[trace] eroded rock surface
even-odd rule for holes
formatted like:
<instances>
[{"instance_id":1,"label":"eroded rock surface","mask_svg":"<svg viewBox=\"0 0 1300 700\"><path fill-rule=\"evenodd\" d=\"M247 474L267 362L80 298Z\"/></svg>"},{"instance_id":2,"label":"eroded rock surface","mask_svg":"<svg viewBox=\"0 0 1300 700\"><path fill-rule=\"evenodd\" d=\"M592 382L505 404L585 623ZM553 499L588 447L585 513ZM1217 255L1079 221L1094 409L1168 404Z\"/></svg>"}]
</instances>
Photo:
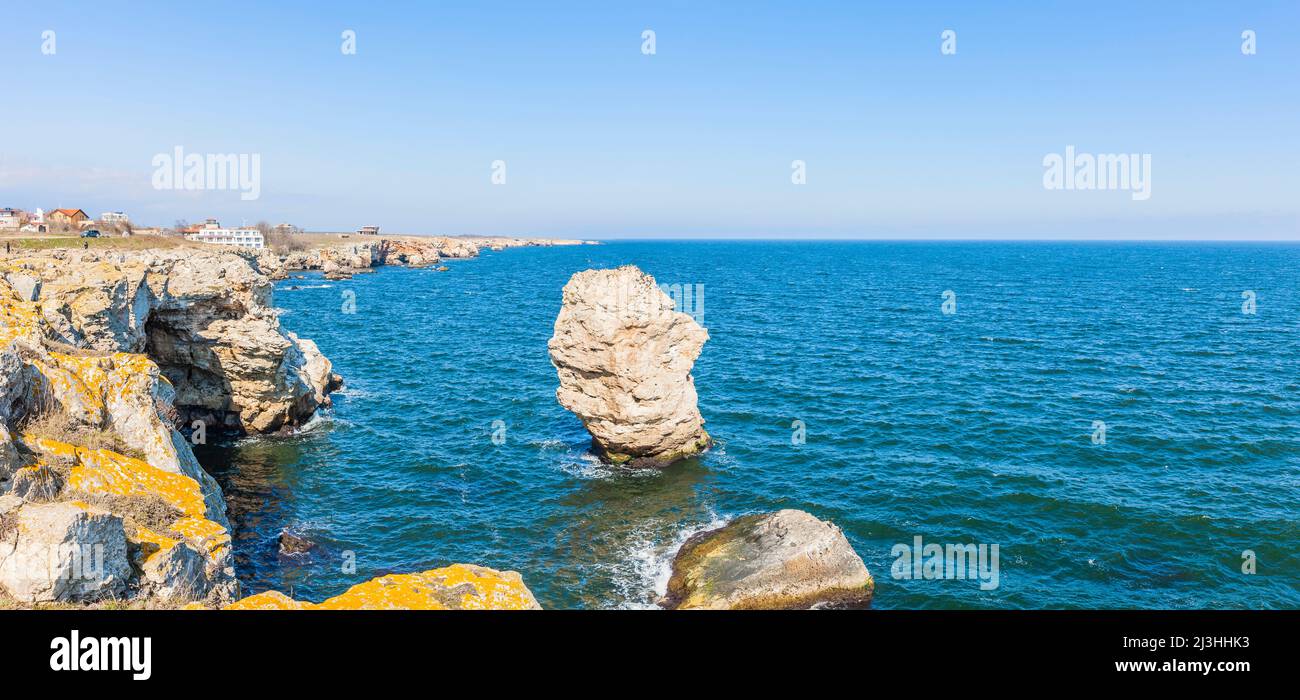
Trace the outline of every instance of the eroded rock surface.
<instances>
[{"instance_id":1,"label":"eroded rock surface","mask_svg":"<svg viewBox=\"0 0 1300 700\"><path fill-rule=\"evenodd\" d=\"M333 276L343 277L359 271L383 265L400 265L412 267L434 266L442 259L476 258L484 247L496 251L516 247L542 247L576 245L593 242L562 239L530 239L478 237L420 236L398 236L378 238L359 236L351 240L288 253L283 257L281 270L319 270Z\"/></svg>"},{"instance_id":2,"label":"eroded rock surface","mask_svg":"<svg viewBox=\"0 0 1300 700\"><path fill-rule=\"evenodd\" d=\"M593 449L606 461L633 466L662 466L699 453L711 444L698 409L695 386L690 372L709 334L687 313L675 311L672 299L657 286L653 278L632 265L610 270L589 270L575 274L563 288L563 303L548 346L560 383L556 396L561 405L576 414L593 437Z\"/></svg>"},{"instance_id":3,"label":"eroded rock surface","mask_svg":"<svg viewBox=\"0 0 1300 700\"><path fill-rule=\"evenodd\" d=\"M9 595L22 602L91 601L124 596L130 574L125 533L122 518L81 503L59 503L43 504L27 503L5 514L5 525L0 530L0 584Z\"/></svg>"},{"instance_id":4,"label":"eroded rock surface","mask_svg":"<svg viewBox=\"0 0 1300 700\"><path fill-rule=\"evenodd\" d=\"M660 604L673 609L799 609L817 607L867 607L875 585L866 567L838 527L802 511L786 509L774 513L743 516L718 529L700 533L690 538L676 554L665 600Z\"/></svg>"},{"instance_id":5,"label":"eroded rock surface","mask_svg":"<svg viewBox=\"0 0 1300 700\"><path fill-rule=\"evenodd\" d=\"M270 303L273 256L262 253L178 249L107 253L61 250L5 259L6 279L22 280L23 288L10 290L21 301L35 293L39 327L36 340L102 355L113 353L146 354L157 363L175 391L174 404L186 425L198 418L211 426L252 433L270 432L305 422L324 401L336 377L315 345L284 332ZM41 282L35 292L29 293L28 278Z\"/></svg>"},{"instance_id":6,"label":"eroded rock surface","mask_svg":"<svg viewBox=\"0 0 1300 700\"><path fill-rule=\"evenodd\" d=\"M179 427L197 416L213 425L262 433L306 421L339 382L315 344L282 331L269 301L270 282L263 270L274 266L263 254L184 249L103 254L64 250L2 258L0 282L0 497L3 501L0 592L24 602L85 602L116 597L220 603L238 598L227 515L219 486L200 466ZM62 584L49 577L72 564L41 556L53 542L75 551L104 551L105 575Z\"/></svg>"}]
</instances>

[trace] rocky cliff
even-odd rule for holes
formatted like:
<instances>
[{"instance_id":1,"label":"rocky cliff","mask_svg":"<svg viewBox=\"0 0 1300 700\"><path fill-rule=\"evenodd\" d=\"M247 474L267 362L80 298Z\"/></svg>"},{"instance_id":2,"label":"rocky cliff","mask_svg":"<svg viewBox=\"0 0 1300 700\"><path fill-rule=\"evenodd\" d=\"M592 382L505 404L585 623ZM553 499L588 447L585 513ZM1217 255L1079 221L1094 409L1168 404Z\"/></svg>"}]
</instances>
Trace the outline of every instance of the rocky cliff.
<instances>
[{"instance_id":1,"label":"rocky cliff","mask_svg":"<svg viewBox=\"0 0 1300 700\"><path fill-rule=\"evenodd\" d=\"M496 251L516 247L544 247L568 245L582 245L583 241L559 239L533 239L429 236L365 237L358 236L347 241L324 245L307 250L290 252L284 256L282 266L284 270L320 270L328 275L341 276L384 265L423 267L435 265L445 259L461 259L477 257L484 248Z\"/></svg>"},{"instance_id":2,"label":"rocky cliff","mask_svg":"<svg viewBox=\"0 0 1300 700\"><path fill-rule=\"evenodd\" d=\"M275 432L305 422L341 381L314 343L282 330L270 301L270 281L293 269L329 264L339 269L397 263L410 265L479 254L473 240L432 241L381 241L319 249L309 259L282 258L268 251L186 248L118 253L60 250L0 257L0 604L30 605L124 601L149 605L244 609L538 609L537 602L518 574L461 564L421 573L382 576L318 604L296 601L272 591L241 599L232 561L231 536L221 489L198 463L182 430L195 424L245 433Z\"/></svg>"},{"instance_id":3,"label":"rocky cliff","mask_svg":"<svg viewBox=\"0 0 1300 700\"><path fill-rule=\"evenodd\" d=\"M634 466L662 466L698 453L710 446L690 372L709 334L690 315L674 310L674 301L657 286L653 278L632 265L612 270L589 270L575 274L563 288L563 301L548 347L560 380L557 397L560 404L577 415L592 435L594 451L607 461Z\"/></svg>"},{"instance_id":4,"label":"rocky cliff","mask_svg":"<svg viewBox=\"0 0 1300 700\"><path fill-rule=\"evenodd\" d=\"M233 600L239 592L231 560L229 525L220 488L198 463L179 428L197 422L241 432L273 432L305 421L340 381L313 343L283 331L270 304L270 281L261 268L264 257L231 252L187 249L104 254L64 250L0 259L0 590L23 603L152 597L169 600Z\"/></svg>"},{"instance_id":5,"label":"rocky cliff","mask_svg":"<svg viewBox=\"0 0 1300 700\"><path fill-rule=\"evenodd\" d=\"M31 298L39 315L38 340L49 347L62 347L99 356L116 352L145 354L157 364L176 392L173 401L184 425L200 419L208 426L250 433L264 433L299 424L311 416L338 381L314 344L284 332L270 303L271 279L261 268L269 263L266 256L217 251L184 249L110 254L60 250L38 256L9 258L3 262L9 287L33 281L37 288Z\"/></svg>"}]
</instances>

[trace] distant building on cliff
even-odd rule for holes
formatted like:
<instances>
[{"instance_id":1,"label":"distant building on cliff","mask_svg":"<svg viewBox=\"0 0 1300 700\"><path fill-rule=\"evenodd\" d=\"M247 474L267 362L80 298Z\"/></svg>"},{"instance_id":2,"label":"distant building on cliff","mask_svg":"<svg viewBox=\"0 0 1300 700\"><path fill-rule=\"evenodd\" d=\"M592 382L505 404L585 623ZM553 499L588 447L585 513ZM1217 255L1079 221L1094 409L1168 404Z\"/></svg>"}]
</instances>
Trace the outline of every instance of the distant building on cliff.
<instances>
[{"instance_id":1,"label":"distant building on cliff","mask_svg":"<svg viewBox=\"0 0 1300 700\"><path fill-rule=\"evenodd\" d=\"M297 234L303 231L298 227L288 223L280 223L272 228L272 232L279 234Z\"/></svg>"},{"instance_id":2,"label":"distant building on cliff","mask_svg":"<svg viewBox=\"0 0 1300 700\"><path fill-rule=\"evenodd\" d=\"M25 218L25 213L21 210L10 208L0 209L0 229L16 229L20 228Z\"/></svg>"},{"instance_id":3,"label":"distant building on cliff","mask_svg":"<svg viewBox=\"0 0 1300 700\"><path fill-rule=\"evenodd\" d=\"M120 211L114 212L105 212L100 215L100 221L104 223L119 223L124 224L129 223L129 217L124 213Z\"/></svg>"},{"instance_id":4,"label":"distant building on cliff","mask_svg":"<svg viewBox=\"0 0 1300 700\"><path fill-rule=\"evenodd\" d=\"M261 249L265 247L264 237L258 229L251 227L223 228L217 220L209 218L204 224L185 233L185 238L191 241L256 249Z\"/></svg>"},{"instance_id":5,"label":"distant building on cliff","mask_svg":"<svg viewBox=\"0 0 1300 700\"><path fill-rule=\"evenodd\" d=\"M57 224L79 225L90 221L90 217L81 209L71 209L62 208L51 211L47 216L48 223Z\"/></svg>"},{"instance_id":6,"label":"distant building on cliff","mask_svg":"<svg viewBox=\"0 0 1300 700\"><path fill-rule=\"evenodd\" d=\"M358 229L357 233L361 235L378 235L380 227L378 226L364 226Z\"/></svg>"}]
</instances>

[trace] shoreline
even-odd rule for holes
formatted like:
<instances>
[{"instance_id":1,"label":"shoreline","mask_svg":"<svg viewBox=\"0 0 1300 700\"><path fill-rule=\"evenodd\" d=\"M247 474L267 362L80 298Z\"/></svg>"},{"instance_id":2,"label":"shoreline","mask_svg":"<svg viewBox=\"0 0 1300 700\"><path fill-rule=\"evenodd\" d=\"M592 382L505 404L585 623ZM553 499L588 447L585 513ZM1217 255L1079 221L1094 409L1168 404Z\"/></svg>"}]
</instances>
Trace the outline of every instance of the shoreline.
<instances>
[{"instance_id":1,"label":"shoreline","mask_svg":"<svg viewBox=\"0 0 1300 700\"><path fill-rule=\"evenodd\" d=\"M382 266L428 267L447 259L471 259L486 249L584 244L580 241L432 237L428 240L383 236L371 241L349 241L281 254L208 245L124 250L86 249L14 250L0 259L0 492L0 607L217 608L244 600L233 564L230 526L219 486L198 462L190 446L205 443L208 431L281 435L316 418L343 382L313 342L281 327L273 307L273 282L301 269L346 276ZM469 607L510 590L505 607L538 608L519 575L470 564L442 570L382 577L317 606L265 593L242 607ZM92 576L65 576L72 561L52 549L67 539L97 548L111 541ZM423 581L425 595L388 600L392 582ZM447 597L451 587L464 595Z\"/></svg>"}]
</instances>

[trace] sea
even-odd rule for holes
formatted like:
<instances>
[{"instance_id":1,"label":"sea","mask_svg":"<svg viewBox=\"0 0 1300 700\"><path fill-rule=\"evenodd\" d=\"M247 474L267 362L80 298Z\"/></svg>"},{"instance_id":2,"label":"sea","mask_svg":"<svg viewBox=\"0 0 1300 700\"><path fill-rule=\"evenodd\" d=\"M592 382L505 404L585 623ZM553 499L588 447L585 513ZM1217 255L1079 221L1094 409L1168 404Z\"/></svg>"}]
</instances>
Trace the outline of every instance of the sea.
<instances>
[{"instance_id":1,"label":"sea","mask_svg":"<svg viewBox=\"0 0 1300 700\"><path fill-rule=\"evenodd\" d=\"M315 341L347 383L328 408L292 436L222 439L195 451L224 489L234 530L235 564L246 594L272 589L317 602L373 577L466 563L519 572L544 608L652 608L666 586L673 554L686 538L737 516L788 508L805 510L840 527L876 580L873 608L1300 608L1300 246L1266 243L771 241L616 241L597 245L508 249L444 263L449 270L385 267L338 282L310 273L277 282L273 297L284 328ZM711 335L692 371L713 449L663 470L630 470L599 463L579 420L556 403L557 375L546 353L565 282L578 271L626 264L648 271ZM913 567L911 557L929 547L997 551L997 572ZM282 555L276 540L287 529L317 543L308 554Z\"/></svg>"}]
</instances>

